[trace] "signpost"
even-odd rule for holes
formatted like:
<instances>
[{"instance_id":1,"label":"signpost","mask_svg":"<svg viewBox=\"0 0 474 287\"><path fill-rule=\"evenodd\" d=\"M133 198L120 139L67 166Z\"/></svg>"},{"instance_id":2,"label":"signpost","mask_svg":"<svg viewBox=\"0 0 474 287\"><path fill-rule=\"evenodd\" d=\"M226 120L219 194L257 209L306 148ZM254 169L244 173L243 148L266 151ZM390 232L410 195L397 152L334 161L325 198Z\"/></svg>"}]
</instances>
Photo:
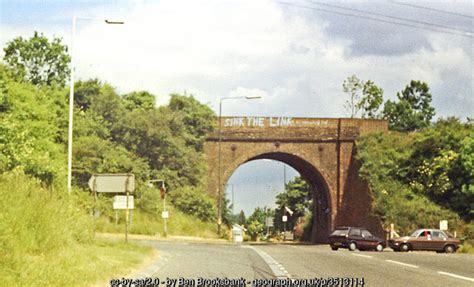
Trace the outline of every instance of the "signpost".
<instances>
[{"instance_id":1,"label":"signpost","mask_svg":"<svg viewBox=\"0 0 474 287\"><path fill-rule=\"evenodd\" d=\"M88 182L89 187L95 194L97 200L97 193L110 193L125 194L125 196L116 196L114 199L114 209L125 209L125 242L128 242L128 229L130 209L134 209L133 196L131 198L129 193L133 193L135 189L135 179L134 174L126 173L128 174L93 174Z\"/></svg>"},{"instance_id":2,"label":"signpost","mask_svg":"<svg viewBox=\"0 0 474 287\"><path fill-rule=\"evenodd\" d=\"M165 181L163 180L150 180L149 182L149 186L152 187L156 185L160 191L160 195L163 200L163 209L162 214L164 233L165 238L167 235L167 220L169 217L169 213L166 209L166 192Z\"/></svg>"},{"instance_id":3,"label":"signpost","mask_svg":"<svg viewBox=\"0 0 474 287\"><path fill-rule=\"evenodd\" d=\"M113 209L127 209L127 196L120 195L116 195L115 197L114 195ZM128 207L130 209L134 209L134 196L129 196Z\"/></svg>"},{"instance_id":4,"label":"signpost","mask_svg":"<svg viewBox=\"0 0 474 287\"><path fill-rule=\"evenodd\" d=\"M98 193L122 193L133 192L135 189L135 178L133 174L93 174L89 180L88 184L91 190Z\"/></svg>"},{"instance_id":5,"label":"signpost","mask_svg":"<svg viewBox=\"0 0 474 287\"><path fill-rule=\"evenodd\" d=\"M274 222L272 217L267 216L265 220L265 224L267 228L267 238L269 235L269 231L270 227L273 227L274 226Z\"/></svg>"}]
</instances>

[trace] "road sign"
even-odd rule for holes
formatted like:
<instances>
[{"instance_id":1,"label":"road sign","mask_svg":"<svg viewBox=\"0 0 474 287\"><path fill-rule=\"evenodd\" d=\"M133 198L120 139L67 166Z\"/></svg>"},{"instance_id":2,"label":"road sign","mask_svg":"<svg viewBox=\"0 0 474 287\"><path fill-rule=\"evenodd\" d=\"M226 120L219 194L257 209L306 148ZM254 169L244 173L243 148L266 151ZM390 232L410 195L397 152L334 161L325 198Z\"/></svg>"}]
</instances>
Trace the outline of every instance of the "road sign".
<instances>
[{"instance_id":1,"label":"road sign","mask_svg":"<svg viewBox=\"0 0 474 287\"><path fill-rule=\"evenodd\" d=\"M274 225L273 218L271 217L266 217L266 221L265 222L267 227L273 227Z\"/></svg>"},{"instance_id":2,"label":"road sign","mask_svg":"<svg viewBox=\"0 0 474 287\"><path fill-rule=\"evenodd\" d=\"M116 195L118 196L114 196L113 209L127 209L127 196L121 195ZM128 196L128 209L134 209L134 197L132 196Z\"/></svg>"},{"instance_id":3,"label":"road sign","mask_svg":"<svg viewBox=\"0 0 474 287\"><path fill-rule=\"evenodd\" d=\"M446 220L441 220L439 223L439 228L440 230L444 230L447 231L448 229L448 221Z\"/></svg>"},{"instance_id":4,"label":"road sign","mask_svg":"<svg viewBox=\"0 0 474 287\"><path fill-rule=\"evenodd\" d=\"M286 215L285 215L283 216L282 217L282 222L287 222L287 218L288 219Z\"/></svg>"},{"instance_id":5,"label":"road sign","mask_svg":"<svg viewBox=\"0 0 474 287\"><path fill-rule=\"evenodd\" d=\"M165 219L169 218L169 212L167 211L163 211L162 214L162 218Z\"/></svg>"},{"instance_id":6,"label":"road sign","mask_svg":"<svg viewBox=\"0 0 474 287\"><path fill-rule=\"evenodd\" d=\"M88 183L90 189L95 192L104 193L120 193L133 192L135 189L135 179L134 174L95 174L91 176L91 177Z\"/></svg>"}]
</instances>

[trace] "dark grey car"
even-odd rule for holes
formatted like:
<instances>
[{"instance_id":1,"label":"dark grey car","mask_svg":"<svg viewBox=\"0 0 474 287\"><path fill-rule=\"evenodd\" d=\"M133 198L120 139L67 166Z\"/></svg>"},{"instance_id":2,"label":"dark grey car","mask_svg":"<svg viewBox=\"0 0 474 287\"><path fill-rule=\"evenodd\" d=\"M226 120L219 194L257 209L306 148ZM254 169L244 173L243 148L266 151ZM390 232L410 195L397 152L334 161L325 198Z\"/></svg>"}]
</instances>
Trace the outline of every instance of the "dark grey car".
<instances>
[{"instance_id":1,"label":"dark grey car","mask_svg":"<svg viewBox=\"0 0 474 287\"><path fill-rule=\"evenodd\" d=\"M333 231L329 237L330 245L332 250L336 250L339 248L348 248L351 252L357 249L362 250L371 250L382 251L386 246L385 241L371 234L367 229L359 227L338 227Z\"/></svg>"}]
</instances>

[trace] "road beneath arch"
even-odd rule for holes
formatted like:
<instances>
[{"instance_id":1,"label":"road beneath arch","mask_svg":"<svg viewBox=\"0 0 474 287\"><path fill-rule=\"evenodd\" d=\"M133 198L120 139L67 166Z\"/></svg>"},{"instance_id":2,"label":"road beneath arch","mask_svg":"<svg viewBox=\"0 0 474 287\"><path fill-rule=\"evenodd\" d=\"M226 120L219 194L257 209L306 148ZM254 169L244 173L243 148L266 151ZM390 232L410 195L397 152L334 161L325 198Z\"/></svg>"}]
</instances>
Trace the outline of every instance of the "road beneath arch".
<instances>
[{"instance_id":1,"label":"road beneath arch","mask_svg":"<svg viewBox=\"0 0 474 287\"><path fill-rule=\"evenodd\" d=\"M141 277L146 276L159 277L163 284L159 286L166 286L166 278L175 279L184 278L188 279L207 278L244 278L250 287L253 279L283 279L287 278L300 279L357 278L359 282L363 278L365 286L474 286L474 255L466 254L438 254L434 252L420 252L398 253L387 250L383 252L352 252L345 250L333 251L326 245L264 244L255 245L209 244L186 242L141 241L140 243L153 246L161 254L157 260L133 276Z\"/></svg>"}]
</instances>

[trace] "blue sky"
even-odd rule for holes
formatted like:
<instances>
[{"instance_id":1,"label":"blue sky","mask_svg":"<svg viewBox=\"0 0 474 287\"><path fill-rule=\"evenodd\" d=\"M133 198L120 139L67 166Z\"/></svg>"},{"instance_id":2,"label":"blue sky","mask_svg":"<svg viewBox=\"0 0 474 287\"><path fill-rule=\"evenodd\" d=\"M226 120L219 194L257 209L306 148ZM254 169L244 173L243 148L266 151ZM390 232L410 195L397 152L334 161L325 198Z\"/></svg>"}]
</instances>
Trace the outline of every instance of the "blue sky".
<instances>
[{"instance_id":1,"label":"blue sky","mask_svg":"<svg viewBox=\"0 0 474 287\"><path fill-rule=\"evenodd\" d=\"M167 103L170 93L185 91L217 111L219 98L229 96L261 95L264 99L250 102L242 101L225 102L222 115L248 116L341 117L349 116L343 105L347 97L342 90L342 82L353 73L363 80L372 80L383 89L385 99L395 99L397 93L412 80L426 81L430 87L438 117L456 116L461 118L474 117L473 42L473 1L405 1L397 4L392 1L278 1L209 0L205 1L165 0L155 1L1 1L0 5L0 46L17 36L30 37L36 29L48 36L62 37L64 42L69 45L71 40L71 17L76 16L125 20L125 25L105 25L103 21L78 20L75 43L76 74L79 80L96 77L113 85L121 93L145 89L156 95L158 104ZM272 190L279 190L281 186L278 174L281 164L257 163L236 171L234 184L244 186L257 170L261 181L255 184L261 192L253 192L245 202L256 202L262 197L262 204L268 204L269 195L264 195L267 185Z\"/></svg>"}]
</instances>

